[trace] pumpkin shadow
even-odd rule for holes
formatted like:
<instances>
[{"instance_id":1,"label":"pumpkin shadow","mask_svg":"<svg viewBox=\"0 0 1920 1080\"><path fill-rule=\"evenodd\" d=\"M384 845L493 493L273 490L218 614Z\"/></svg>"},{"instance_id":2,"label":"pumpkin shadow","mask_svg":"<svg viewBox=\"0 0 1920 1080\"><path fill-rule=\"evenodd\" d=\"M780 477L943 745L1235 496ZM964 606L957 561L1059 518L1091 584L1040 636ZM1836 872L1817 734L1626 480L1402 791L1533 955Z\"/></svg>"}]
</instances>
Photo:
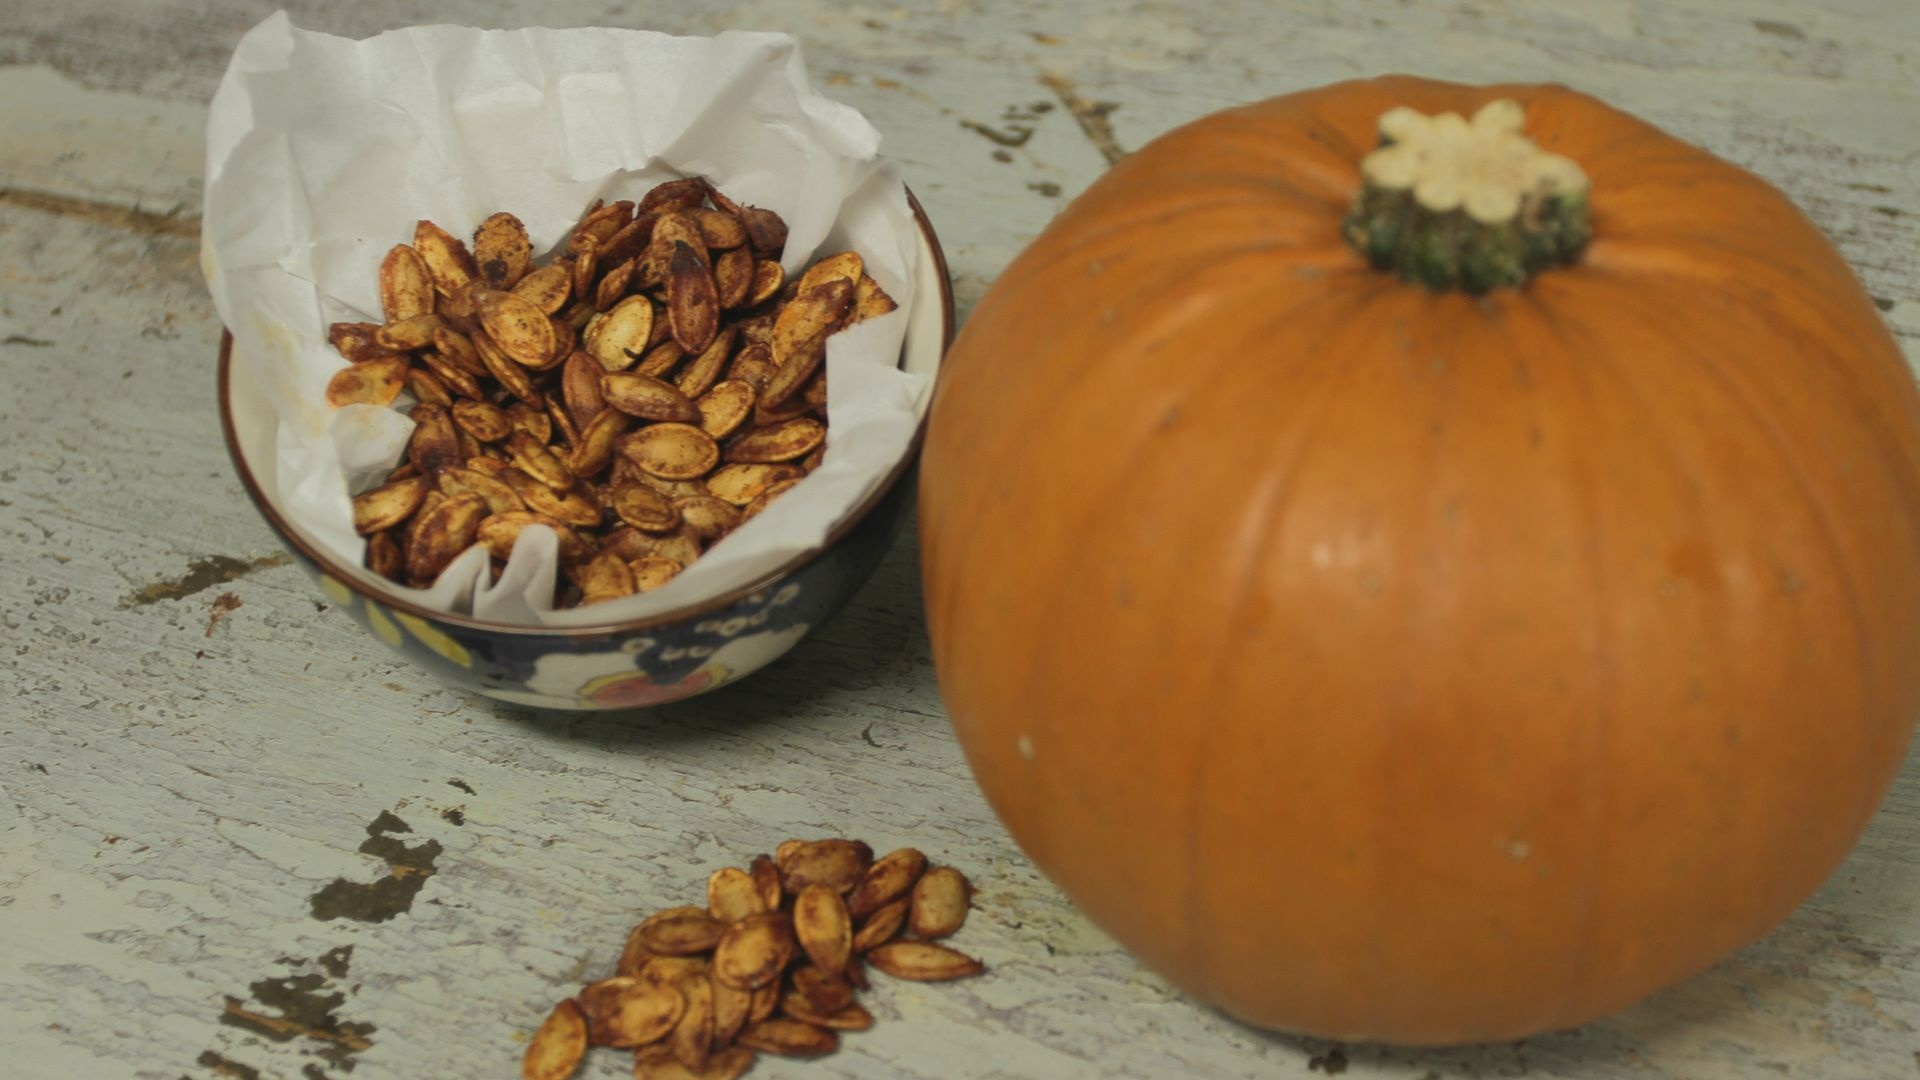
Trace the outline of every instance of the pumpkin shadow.
<instances>
[{"instance_id":1,"label":"pumpkin shadow","mask_svg":"<svg viewBox=\"0 0 1920 1080\"><path fill-rule=\"evenodd\" d=\"M744 729L773 725L824 706L835 713L851 712L849 698L876 687L894 684L926 660L926 621L920 598L916 531L909 524L894 541L871 579L841 608L775 661L737 681L682 701L618 710L572 711L513 704L473 694L473 702L527 735L569 742L589 742L616 753L648 753L666 746L692 746L729 741Z\"/></svg>"}]
</instances>

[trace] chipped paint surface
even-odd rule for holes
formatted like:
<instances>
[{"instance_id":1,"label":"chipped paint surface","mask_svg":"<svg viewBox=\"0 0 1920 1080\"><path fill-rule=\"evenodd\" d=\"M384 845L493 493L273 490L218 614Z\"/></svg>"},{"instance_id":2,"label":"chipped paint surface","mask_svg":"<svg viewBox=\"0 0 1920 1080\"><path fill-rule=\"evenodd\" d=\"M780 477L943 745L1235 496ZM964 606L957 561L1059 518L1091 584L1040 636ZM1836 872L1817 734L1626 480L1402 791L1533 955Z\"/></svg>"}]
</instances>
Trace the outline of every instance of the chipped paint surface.
<instances>
[{"instance_id":1,"label":"chipped paint surface","mask_svg":"<svg viewBox=\"0 0 1920 1080\"><path fill-rule=\"evenodd\" d=\"M279 551L227 466L210 395L217 328L200 280L196 231L204 109L236 36L276 2L69 0L12 7L0 24L0 101L34 104L0 111L0 596L7 664L0 666L0 1033L12 1076L313 1079L506 1075L560 989L606 972L635 912L698 900L705 875L793 836L840 832L967 866L983 891L968 932L994 974L935 994L877 983L872 1003L893 1015L828 1060L754 1076L1342 1077L1920 1078L1920 765L1912 762L1849 862L1781 929L1713 971L1589 1029L1503 1046L1419 1053L1251 1032L1182 996L1082 919L1017 851L978 794L947 728L928 659L910 531L850 607L768 670L715 694L639 716L541 715L445 690L340 616ZM1387 69L1464 79L1559 79L1602 94L1766 176L1798 199L1852 261L1913 358L1920 349L1920 87L1912 76L1920 7L1906 0L1811 4L1798 0L1299 0L1283 5L921 0L901 5L752 0L703 5L420 0L403 9L287 0L301 24L363 36L397 18L501 25L579 21L707 33L738 26L798 29L817 82L873 119L943 237L964 314L1019 249L1111 162L1185 119L1266 94Z\"/></svg>"}]
</instances>

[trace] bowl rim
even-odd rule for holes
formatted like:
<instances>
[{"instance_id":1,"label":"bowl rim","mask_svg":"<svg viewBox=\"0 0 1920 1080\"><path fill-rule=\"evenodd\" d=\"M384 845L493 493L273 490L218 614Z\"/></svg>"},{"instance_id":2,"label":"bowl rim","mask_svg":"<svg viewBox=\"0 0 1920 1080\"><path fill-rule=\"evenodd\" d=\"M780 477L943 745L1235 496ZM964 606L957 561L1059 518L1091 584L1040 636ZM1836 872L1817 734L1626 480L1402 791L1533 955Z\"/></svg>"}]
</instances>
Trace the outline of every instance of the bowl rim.
<instances>
[{"instance_id":1,"label":"bowl rim","mask_svg":"<svg viewBox=\"0 0 1920 1080\"><path fill-rule=\"evenodd\" d=\"M228 456L254 507L285 544L349 590L384 607L438 623L493 633L558 638L594 638L660 628L727 608L783 580L819 557L863 522L916 463L924 441L932 409L922 412L905 452L879 483L818 544L805 549L751 582L714 596L641 618L587 625L543 626L476 618L437 610L370 586L352 571L343 572L339 561L302 538L268 499L240 449L233 414L230 380L233 337L223 326L218 352L217 395L223 438ZM908 206L934 260L941 310L941 360L950 348L956 332L955 302L949 268L936 231L911 188L905 190ZM941 362L929 395L936 392L945 370Z\"/></svg>"}]
</instances>

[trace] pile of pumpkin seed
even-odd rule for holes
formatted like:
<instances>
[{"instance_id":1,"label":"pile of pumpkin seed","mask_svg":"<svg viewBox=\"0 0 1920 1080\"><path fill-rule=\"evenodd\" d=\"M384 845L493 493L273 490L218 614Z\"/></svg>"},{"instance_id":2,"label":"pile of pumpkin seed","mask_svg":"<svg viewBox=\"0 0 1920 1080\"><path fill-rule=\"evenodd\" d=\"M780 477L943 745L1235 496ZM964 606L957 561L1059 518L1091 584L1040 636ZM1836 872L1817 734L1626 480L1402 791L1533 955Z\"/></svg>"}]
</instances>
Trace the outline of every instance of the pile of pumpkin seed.
<instances>
[{"instance_id":1,"label":"pile of pumpkin seed","mask_svg":"<svg viewBox=\"0 0 1920 1080\"><path fill-rule=\"evenodd\" d=\"M522 1080L568 1080L593 1046L633 1050L636 1080L734 1080L752 1067L758 1053L811 1058L837 1050L840 1032L868 1029L874 1018L855 998L867 984L866 965L898 979L944 981L983 973L985 964L936 941L961 929L969 910L971 887L959 870L929 864L923 852L905 847L876 860L866 843L838 838L782 843L773 856L758 855L747 869L723 867L708 878L706 906L671 907L647 917L631 931L613 975L587 985L555 1007L533 1036L523 1058Z\"/></svg>"},{"instance_id":2,"label":"pile of pumpkin seed","mask_svg":"<svg viewBox=\"0 0 1920 1080\"><path fill-rule=\"evenodd\" d=\"M539 523L558 535L562 574L556 606L590 604L658 588L821 464L827 439L826 338L847 326L894 310L895 304L851 250L823 257L789 282L780 262L788 228L773 211L739 204L699 177L661 183L639 200L592 205L548 264L536 265L525 225L509 212L487 217L467 244L430 221L418 221L412 243L392 247L378 270L385 323L335 322L328 339L348 361L326 389L329 404L391 406L405 390L415 401L407 453L381 486L353 498L354 525L367 540L366 565L377 574L413 587L428 587L459 554L478 542L491 553L496 576L524 528Z\"/></svg>"}]
</instances>

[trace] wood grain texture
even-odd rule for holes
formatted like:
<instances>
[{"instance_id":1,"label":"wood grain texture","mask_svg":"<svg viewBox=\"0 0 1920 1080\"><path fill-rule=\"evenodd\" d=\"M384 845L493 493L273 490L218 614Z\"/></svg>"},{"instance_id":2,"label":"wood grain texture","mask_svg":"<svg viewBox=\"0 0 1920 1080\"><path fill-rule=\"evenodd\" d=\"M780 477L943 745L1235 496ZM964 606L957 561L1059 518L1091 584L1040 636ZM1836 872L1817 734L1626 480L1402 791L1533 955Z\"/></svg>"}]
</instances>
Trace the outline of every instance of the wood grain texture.
<instances>
[{"instance_id":1,"label":"wood grain texture","mask_svg":"<svg viewBox=\"0 0 1920 1080\"><path fill-rule=\"evenodd\" d=\"M1920 1077L1920 763L1909 767L1850 861L1776 933L1707 974L1602 1024L1521 1044L1430 1053L1326 1044L1250 1031L1179 995L1088 926L1017 852L978 795L946 727L927 655L910 533L849 609L765 673L707 697L635 717L544 717L444 690L325 607L247 505L220 448L211 394L216 324L196 269L203 108L237 36L278 4L200 0L75 0L9 9L0 31L0 311L0 625L7 631L0 697L0 1036L11 1076L339 1078L505 1075L557 994L609 969L637 911L699 899L706 874L796 835L848 834L885 848L910 843L967 871L982 895L957 943L990 963L988 978L932 987L878 980L867 1000L880 1022L821 1062L762 1062L754 1076L1061 1077L1259 1076ZM1602 95L1763 174L1799 200L1857 268L1915 359L1920 342L1920 85L1913 68L1920 9L1902 0L1808 3L1785 0L1490 0L1470 7L1434 0L1230 0L1193 13L1177 5L924 0L904 7L768 0L702 6L497 0L342 5L287 3L299 24L358 36L413 22L796 29L817 82L873 119L944 237L964 307L1107 159L1207 110L1332 79L1395 69L1454 79L1559 79ZM602 1055L583 1076L626 1075L619 1055Z\"/></svg>"}]
</instances>

